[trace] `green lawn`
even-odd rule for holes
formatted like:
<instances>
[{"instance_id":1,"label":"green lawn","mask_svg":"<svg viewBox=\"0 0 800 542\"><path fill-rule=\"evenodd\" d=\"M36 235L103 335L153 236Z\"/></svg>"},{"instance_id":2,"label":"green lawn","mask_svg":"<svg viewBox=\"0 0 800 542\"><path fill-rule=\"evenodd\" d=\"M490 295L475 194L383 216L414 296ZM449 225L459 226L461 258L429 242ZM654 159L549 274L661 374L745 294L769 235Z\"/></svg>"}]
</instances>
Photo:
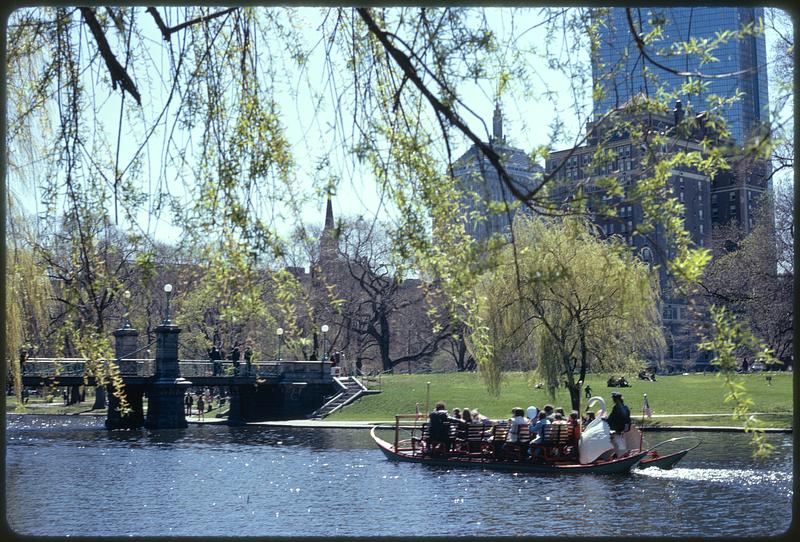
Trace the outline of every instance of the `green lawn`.
<instances>
[{"instance_id":1,"label":"green lawn","mask_svg":"<svg viewBox=\"0 0 800 542\"><path fill-rule=\"evenodd\" d=\"M430 382L430 398L428 408L432 409L436 401L443 400L449 408L478 408L483 414L492 418L506 418L515 405L525 409L530 405L541 407L548 403L570 409L569 393L562 389L558 391L555 399L548 397L544 389L535 389L522 373L508 373L498 398L490 395L479 375L475 373L445 373L447 374L391 375L382 377L382 393L368 396L330 416L328 420L392 420L395 413L413 413L418 402L421 411L425 411L427 382ZM642 413L642 397L646 392L655 417L649 422L673 425L737 425L729 416L690 417L682 418L683 414L730 414L731 406L723 401L726 391L722 377L715 374L692 373L688 375L660 376L656 382L643 381L628 377L632 387L623 389L606 387L607 374L590 375L586 381L595 395L603 395L610 409L610 392L615 389L622 392L634 418L640 418ZM785 427L791 425L792 405L792 373L772 373L772 382L769 386L764 373L737 376L745 383L747 391L755 403L750 411L766 415L758 416L769 426ZM659 415L679 416L659 419ZM581 409L585 409L585 400L582 399Z\"/></svg>"}]
</instances>

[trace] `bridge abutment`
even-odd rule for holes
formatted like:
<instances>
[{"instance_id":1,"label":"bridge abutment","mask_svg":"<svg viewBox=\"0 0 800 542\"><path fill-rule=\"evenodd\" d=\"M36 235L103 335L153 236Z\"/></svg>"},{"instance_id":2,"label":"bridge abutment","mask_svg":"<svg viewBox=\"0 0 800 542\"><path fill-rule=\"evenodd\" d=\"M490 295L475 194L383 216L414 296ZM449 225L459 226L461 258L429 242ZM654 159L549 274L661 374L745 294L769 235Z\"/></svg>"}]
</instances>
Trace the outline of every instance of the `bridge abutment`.
<instances>
[{"instance_id":1,"label":"bridge abutment","mask_svg":"<svg viewBox=\"0 0 800 542\"><path fill-rule=\"evenodd\" d=\"M178 363L178 339L181 328L170 324L168 320L156 328L157 343L155 365L155 374L146 389L148 400L148 406L145 427L149 429L165 429L184 428L188 426L185 416L184 396L187 389L191 386L191 382L181 378Z\"/></svg>"},{"instance_id":2,"label":"bridge abutment","mask_svg":"<svg viewBox=\"0 0 800 542\"><path fill-rule=\"evenodd\" d=\"M105 423L106 429L135 429L144 426L143 395L144 387L126 384L123 391L130 410L124 413L120 411L120 400L115 394L114 384L110 383L106 387L108 397L107 410L107 417ZM116 362L121 375L136 375L136 362L125 358L130 356L137 351L139 331L127 325L114 331Z\"/></svg>"}]
</instances>

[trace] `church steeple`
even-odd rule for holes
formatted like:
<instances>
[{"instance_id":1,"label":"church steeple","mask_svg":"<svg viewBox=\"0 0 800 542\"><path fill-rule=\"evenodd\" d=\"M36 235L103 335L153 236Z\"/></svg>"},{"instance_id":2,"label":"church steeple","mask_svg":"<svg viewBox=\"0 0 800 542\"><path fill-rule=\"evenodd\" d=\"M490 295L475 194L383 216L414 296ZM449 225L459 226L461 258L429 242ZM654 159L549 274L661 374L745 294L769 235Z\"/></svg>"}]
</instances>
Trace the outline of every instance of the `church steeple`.
<instances>
[{"instance_id":1,"label":"church steeple","mask_svg":"<svg viewBox=\"0 0 800 542\"><path fill-rule=\"evenodd\" d=\"M501 143L505 143L503 135L503 127L502 112L498 101L495 108L493 119L493 141Z\"/></svg>"},{"instance_id":2,"label":"church steeple","mask_svg":"<svg viewBox=\"0 0 800 542\"><path fill-rule=\"evenodd\" d=\"M327 201L325 222L324 229L326 231L331 231L334 227L334 223L332 207L332 203L330 191L327 196Z\"/></svg>"},{"instance_id":3,"label":"church steeple","mask_svg":"<svg viewBox=\"0 0 800 542\"><path fill-rule=\"evenodd\" d=\"M336 233L332 207L332 201L330 192L328 192L327 198L325 222L320 238L320 264L336 259L338 242Z\"/></svg>"}]
</instances>

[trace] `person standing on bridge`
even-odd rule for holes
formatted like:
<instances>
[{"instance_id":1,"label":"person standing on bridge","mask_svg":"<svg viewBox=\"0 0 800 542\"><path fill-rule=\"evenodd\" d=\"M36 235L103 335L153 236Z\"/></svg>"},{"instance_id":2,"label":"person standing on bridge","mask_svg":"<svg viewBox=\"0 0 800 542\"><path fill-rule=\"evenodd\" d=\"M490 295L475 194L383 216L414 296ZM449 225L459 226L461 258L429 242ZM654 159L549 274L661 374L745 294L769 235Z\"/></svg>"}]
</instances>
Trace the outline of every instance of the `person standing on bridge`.
<instances>
[{"instance_id":1,"label":"person standing on bridge","mask_svg":"<svg viewBox=\"0 0 800 542\"><path fill-rule=\"evenodd\" d=\"M202 393L198 393L197 402L197 414L198 420L200 419L204 419L204 411L205 405Z\"/></svg>"},{"instance_id":2,"label":"person standing on bridge","mask_svg":"<svg viewBox=\"0 0 800 542\"><path fill-rule=\"evenodd\" d=\"M252 363L253 352L250 346L247 345L244 352L245 368L245 375L250 377L251 373Z\"/></svg>"},{"instance_id":3,"label":"person standing on bridge","mask_svg":"<svg viewBox=\"0 0 800 542\"><path fill-rule=\"evenodd\" d=\"M216 344L208 351L209 357L212 363L212 370L213 376L219 376L221 373L221 355L219 350Z\"/></svg>"},{"instance_id":4,"label":"person standing on bridge","mask_svg":"<svg viewBox=\"0 0 800 542\"><path fill-rule=\"evenodd\" d=\"M191 416L193 403L193 398L191 393L187 391L185 398L185 412L187 416Z\"/></svg>"},{"instance_id":5,"label":"person standing on bridge","mask_svg":"<svg viewBox=\"0 0 800 542\"><path fill-rule=\"evenodd\" d=\"M233 350L231 351L229 359L232 361L235 376L238 376L239 372L239 369L241 354L240 350L238 346L234 346Z\"/></svg>"}]
</instances>

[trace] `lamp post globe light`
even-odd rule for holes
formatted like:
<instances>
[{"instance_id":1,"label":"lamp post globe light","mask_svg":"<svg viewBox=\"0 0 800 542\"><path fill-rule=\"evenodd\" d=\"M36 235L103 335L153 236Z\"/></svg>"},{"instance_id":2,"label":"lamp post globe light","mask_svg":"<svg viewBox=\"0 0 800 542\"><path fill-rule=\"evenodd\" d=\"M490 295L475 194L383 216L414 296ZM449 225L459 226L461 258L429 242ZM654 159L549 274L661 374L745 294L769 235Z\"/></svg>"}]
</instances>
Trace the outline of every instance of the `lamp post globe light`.
<instances>
[{"instance_id":1,"label":"lamp post globe light","mask_svg":"<svg viewBox=\"0 0 800 542\"><path fill-rule=\"evenodd\" d=\"M323 336L323 350L322 361L326 361L328 357L327 354L327 339L326 335L329 330L329 325L326 324L322 325L321 329Z\"/></svg>"},{"instance_id":2,"label":"lamp post globe light","mask_svg":"<svg viewBox=\"0 0 800 542\"><path fill-rule=\"evenodd\" d=\"M281 349L282 337L284 332L283 328L278 327L280 328L277 328L276 333L278 337L278 350L277 361L282 361L281 356Z\"/></svg>"},{"instance_id":3,"label":"lamp post globe light","mask_svg":"<svg viewBox=\"0 0 800 542\"><path fill-rule=\"evenodd\" d=\"M164 285L163 290L166 295L166 308L164 320L164 325L171 325L170 300L171 294L173 289L172 284L168 283Z\"/></svg>"},{"instance_id":4,"label":"lamp post globe light","mask_svg":"<svg viewBox=\"0 0 800 542\"><path fill-rule=\"evenodd\" d=\"M123 323L122 327L126 329L131 328L131 324L129 319L130 303L131 293L129 290L125 290L122 295L123 299L124 310L125 310L123 319Z\"/></svg>"}]
</instances>

